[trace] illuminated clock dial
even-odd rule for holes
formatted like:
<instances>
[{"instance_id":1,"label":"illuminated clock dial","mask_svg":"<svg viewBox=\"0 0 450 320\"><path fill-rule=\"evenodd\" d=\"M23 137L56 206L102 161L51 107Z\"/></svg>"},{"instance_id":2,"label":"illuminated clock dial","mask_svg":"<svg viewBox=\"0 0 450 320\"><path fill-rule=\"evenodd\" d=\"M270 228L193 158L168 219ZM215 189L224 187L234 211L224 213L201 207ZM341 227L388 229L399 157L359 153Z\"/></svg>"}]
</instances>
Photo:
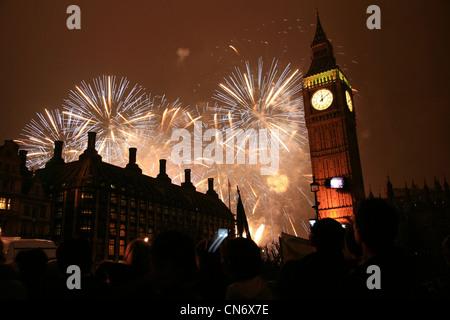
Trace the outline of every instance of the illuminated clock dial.
<instances>
[{"instance_id":1,"label":"illuminated clock dial","mask_svg":"<svg viewBox=\"0 0 450 320\"><path fill-rule=\"evenodd\" d=\"M333 100L333 96L332 92L328 89L320 89L314 93L311 100L312 104L313 107L317 110L324 110L326 109L332 104Z\"/></svg>"},{"instance_id":2,"label":"illuminated clock dial","mask_svg":"<svg viewBox=\"0 0 450 320\"><path fill-rule=\"evenodd\" d=\"M349 92L347 91L345 92L346 96L346 99L348 107L350 111L353 111L353 105L351 96Z\"/></svg>"}]
</instances>

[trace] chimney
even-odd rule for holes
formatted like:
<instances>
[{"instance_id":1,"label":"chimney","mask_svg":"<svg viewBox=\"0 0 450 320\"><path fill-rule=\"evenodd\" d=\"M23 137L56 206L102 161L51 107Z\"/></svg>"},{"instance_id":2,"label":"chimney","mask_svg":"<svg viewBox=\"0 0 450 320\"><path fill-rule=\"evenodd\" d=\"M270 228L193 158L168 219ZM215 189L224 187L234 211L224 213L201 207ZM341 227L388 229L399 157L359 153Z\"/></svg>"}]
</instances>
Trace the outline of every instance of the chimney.
<instances>
[{"instance_id":1,"label":"chimney","mask_svg":"<svg viewBox=\"0 0 450 320\"><path fill-rule=\"evenodd\" d=\"M166 175L166 161L165 159L161 159L159 160L160 164L160 173L158 174L162 175Z\"/></svg>"},{"instance_id":2,"label":"chimney","mask_svg":"<svg viewBox=\"0 0 450 320\"><path fill-rule=\"evenodd\" d=\"M194 185L192 184L191 179L191 170L189 169L185 169L185 183L184 181L181 185L184 187L189 188L194 190L196 189Z\"/></svg>"},{"instance_id":3,"label":"chimney","mask_svg":"<svg viewBox=\"0 0 450 320\"><path fill-rule=\"evenodd\" d=\"M159 160L160 164L160 172L157 176L157 178L163 181L170 182L171 182L171 180L166 173L166 161L165 159L161 159Z\"/></svg>"},{"instance_id":4,"label":"chimney","mask_svg":"<svg viewBox=\"0 0 450 320\"><path fill-rule=\"evenodd\" d=\"M53 158L56 159L62 159L62 155L63 141L55 141L54 143L55 145Z\"/></svg>"},{"instance_id":5,"label":"chimney","mask_svg":"<svg viewBox=\"0 0 450 320\"><path fill-rule=\"evenodd\" d=\"M98 153L95 148L96 136L96 132L88 132L88 143L87 147L83 153L81 154L79 158L80 160L84 160L88 158L96 158L101 160L101 156Z\"/></svg>"},{"instance_id":6,"label":"chimney","mask_svg":"<svg viewBox=\"0 0 450 320\"><path fill-rule=\"evenodd\" d=\"M206 194L211 195L217 197L218 197L218 195L214 189L214 179L212 178L208 178L208 189L206 193Z\"/></svg>"},{"instance_id":7,"label":"chimney","mask_svg":"<svg viewBox=\"0 0 450 320\"><path fill-rule=\"evenodd\" d=\"M137 149L135 148L129 148L129 162L126 166L126 168L137 172L140 173L142 173L142 171L136 163L136 157Z\"/></svg>"},{"instance_id":8,"label":"chimney","mask_svg":"<svg viewBox=\"0 0 450 320\"><path fill-rule=\"evenodd\" d=\"M137 149L135 148L129 148L129 164L136 164L136 157Z\"/></svg>"},{"instance_id":9,"label":"chimney","mask_svg":"<svg viewBox=\"0 0 450 320\"><path fill-rule=\"evenodd\" d=\"M19 150L20 166L20 170L23 174L24 173L28 172L28 169L26 165L27 157L27 150Z\"/></svg>"},{"instance_id":10,"label":"chimney","mask_svg":"<svg viewBox=\"0 0 450 320\"><path fill-rule=\"evenodd\" d=\"M94 149L95 151L96 134L96 132L88 132L88 147L86 148L90 149Z\"/></svg>"},{"instance_id":11,"label":"chimney","mask_svg":"<svg viewBox=\"0 0 450 320\"><path fill-rule=\"evenodd\" d=\"M58 140L54 142L54 154L52 158L46 163L45 167L51 166L55 164L65 163L62 157L63 141L60 141Z\"/></svg>"},{"instance_id":12,"label":"chimney","mask_svg":"<svg viewBox=\"0 0 450 320\"><path fill-rule=\"evenodd\" d=\"M27 150L19 150L19 154L20 160L21 165L24 165L26 163L27 155Z\"/></svg>"}]
</instances>

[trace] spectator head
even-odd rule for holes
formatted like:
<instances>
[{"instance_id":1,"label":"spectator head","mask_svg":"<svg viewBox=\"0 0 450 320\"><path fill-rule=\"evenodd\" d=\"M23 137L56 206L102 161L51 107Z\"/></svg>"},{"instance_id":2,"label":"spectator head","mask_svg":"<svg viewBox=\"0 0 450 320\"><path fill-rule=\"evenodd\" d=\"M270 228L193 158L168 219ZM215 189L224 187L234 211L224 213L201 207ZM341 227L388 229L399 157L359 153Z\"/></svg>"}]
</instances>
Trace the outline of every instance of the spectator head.
<instances>
[{"instance_id":1,"label":"spectator head","mask_svg":"<svg viewBox=\"0 0 450 320\"><path fill-rule=\"evenodd\" d=\"M313 247L315 247L318 252L340 252L343 250L344 246L345 230L339 222L331 218L324 218L317 221L311 229L311 242Z\"/></svg>"},{"instance_id":2,"label":"spectator head","mask_svg":"<svg viewBox=\"0 0 450 320\"><path fill-rule=\"evenodd\" d=\"M77 265L80 269L82 274L86 274L91 272L92 262L92 249L90 244L88 240L84 238L80 237L81 238L70 238L63 241L58 247L56 251L56 259L59 267L61 271L65 275L67 268L71 265Z\"/></svg>"},{"instance_id":3,"label":"spectator head","mask_svg":"<svg viewBox=\"0 0 450 320\"><path fill-rule=\"evenodd\" d=\"M174 277L190 277L197 269L195 259L195 247L192 238L185 234L177 231L167 231L160 234L154 241L151 252L152 256L152 269L162 275L162 273L172 272Z\"/></svg>"},{"instance_id":4,"label":"spectator head","mask_svg":"<svg viewBox=\"0 0 450 320\"><path fill-rule=\"evenodd\" d=\"M378 253L383 251L388 248L392 247L398 230L398 220L395 208L382 199L366 199L361 205L355 214L354 224L355 238L357 242L364 246L372 253Z\"/></svg>"},{"instance_id":5,"label":"spectator head","mask_svg":"<svg viewBox=\"0 0 450 320\"><path fill-rule=\"evenodd\" d=\"M150 271L151 262L151 247L149 243L141 239L135 239L128 244L125 253L125 257L124 259L126 264L131 266L136 271L140 274L144 274Z\"/></svg>"},{"instance_id":6,"label":"spectator head","mask_svg":"<svg viewBox=\"0 0 450 320\"><path fill-rule=\"evenodd\" d=\"M257 276L261 273L263 263L260 249L255 242L248 238L236 238L234 239L230 239L225 243L223 259L224 261L225 269L234 281L243 281L251 279Z\"/></svg>"},{"instance_id":7,"label":"spectator head","mask_svg":"<svg viewBox=\"0 0 450 320\"><path fill-rule=\"evenodd\" d=\"M197 266L200 271L204 270L208 270L221 267L220 264L221 263L220 258L220 250L218 249L212 253L210 250L211 241L205 240L200 240L195 247L196 261Z\"/></svg>"}]
</instances>

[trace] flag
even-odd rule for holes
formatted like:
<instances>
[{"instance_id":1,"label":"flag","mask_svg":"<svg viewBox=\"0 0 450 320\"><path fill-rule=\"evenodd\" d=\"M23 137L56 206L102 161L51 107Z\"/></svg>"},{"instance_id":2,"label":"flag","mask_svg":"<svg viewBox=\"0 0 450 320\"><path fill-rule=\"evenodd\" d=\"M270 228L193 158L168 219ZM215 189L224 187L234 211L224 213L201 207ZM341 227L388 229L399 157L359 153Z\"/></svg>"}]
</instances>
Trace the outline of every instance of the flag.
<instances>
[{"instance_id":1,"label":"flag","mask_svg":"<svg viewBox=\"0 0 450 320\"><path fill-rule=\"evenodd\" d=\"M279 241L280 245L281 261L281 265L290 260L298 260L315 251L311 245L309 240L298 237L291 235L282 232Z\"/></svg>"},{"instance_id":2,"label":"flag","mask_svg":"<svg viewBox=\"0 0 450 320\"><path fill-rule=\"evenodd\" d=\"M247 220L243 204L241 198L240 192L238 187L237 186L238 197L238 201L236 215L236 220L238 235L239 237L243 237L242 236L245 231L247 238L251 238Z\"/></svg>"}]
</instances>

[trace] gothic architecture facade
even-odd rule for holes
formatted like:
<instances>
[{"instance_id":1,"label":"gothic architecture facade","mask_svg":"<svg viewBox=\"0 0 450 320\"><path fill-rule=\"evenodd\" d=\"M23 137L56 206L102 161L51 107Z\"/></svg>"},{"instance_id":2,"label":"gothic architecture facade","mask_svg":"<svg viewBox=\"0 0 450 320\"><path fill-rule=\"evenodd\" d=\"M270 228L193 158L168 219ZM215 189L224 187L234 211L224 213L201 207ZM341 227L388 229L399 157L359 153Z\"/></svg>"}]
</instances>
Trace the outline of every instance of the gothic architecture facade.
<instances>
[{"instance_id":1,"label":"gothic architecture facade","mask_svg":"<svg viewBox=\"0 0 450 320\"><path fill-rule=\"evenodd\" d=\"M49 234L50 208L50 203L45 194L43 186L39 180L35 178L33 172L29 171L26 166L26 161L27 153L24 149L19 151L19 145L12 140L6 140L3 146L0 146L0 235L7 236L17 236L29 238L33 237L40 238L47 238Z\"/></svg>"},{"instance_id":2,"label":"gothic architecture facade","mask_svg":"<svg viewBox=\"0 0 450 320\"><path fill-rule=\"evenodd\" d=\"M311 65L304 77L303 88L303 96L305 115L305 120L308 132L313 179L319 184L317 196L319 219L328 217L343 221L352 217L357 206L365 196L357 136L356 127L355 106L351 86L347 78L336 62L332 44L326 36L317 13L317 23L315 35L311 45Z\"/></svg>"},{"instance_id":3,"label":"gothic architecture facade","mask_svg":"<svg viewBox=\"0 0 450 320\"><path fill-rule=\"evenodd\" d=\"M424 281L433 279L438 277L446 272L447 268L442 249L443 242L446 237L450 235L450 188L445 178L440 182L435 176L434 181L425 181L420 185L413 181L408 185L405 181L404 186L394 186L388 176L384 193L375 196L383 198L394 206L398 212L399 220L399 231L396 241L399 246L407 248L412 252L417 259L418 267L421 275ZM370 191L369 197L375 197Z\"/></svg>"}]
</instances>

